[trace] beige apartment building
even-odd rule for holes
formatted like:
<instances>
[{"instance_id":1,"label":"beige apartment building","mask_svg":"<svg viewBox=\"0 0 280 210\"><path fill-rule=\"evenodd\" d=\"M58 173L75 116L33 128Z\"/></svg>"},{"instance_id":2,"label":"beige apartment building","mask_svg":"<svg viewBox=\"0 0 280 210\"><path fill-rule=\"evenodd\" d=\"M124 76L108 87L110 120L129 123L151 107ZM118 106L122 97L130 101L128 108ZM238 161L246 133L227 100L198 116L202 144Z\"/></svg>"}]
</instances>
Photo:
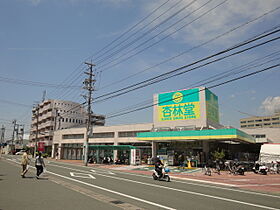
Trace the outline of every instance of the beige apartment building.
<instances>
[{"instance_id":1,"label":"beige apartment building","mask_svg":"<svg viewBox=\"0 0 280 210\"><path fill-rule=\"evenodd\" d=\"M276 112L274 115L264 116L260 116L245 118L240 119L240 127L246 129L264 128L280 128L280 112Z\"/></svg>"},{"instance_id":2,"label":"beige apartment building","mask_svg":"<svg viewBox=\"0 0 280 210\"><path fill-rule=\"evenodd\" d=\"M86 112L83 107L79 104L74 102L69 101L57 100L53 100L49 99L51 100L46 100L36 106L32 110L32 120L30 132L29 143L29 147L34 148L35 143L39 144L44 147L44 152L51 154L51 152L53 141L53 135L55 130L61 129L65 129L73 127L76 127L85 123L86 116Z\"/></svg>"}]
</instances>

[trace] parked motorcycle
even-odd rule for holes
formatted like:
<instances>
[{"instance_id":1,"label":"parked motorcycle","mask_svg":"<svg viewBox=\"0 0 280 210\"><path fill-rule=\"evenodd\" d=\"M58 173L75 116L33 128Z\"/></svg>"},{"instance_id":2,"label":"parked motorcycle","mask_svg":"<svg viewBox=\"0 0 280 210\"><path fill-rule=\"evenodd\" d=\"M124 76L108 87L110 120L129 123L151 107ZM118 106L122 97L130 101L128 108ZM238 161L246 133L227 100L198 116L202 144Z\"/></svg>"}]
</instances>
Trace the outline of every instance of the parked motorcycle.
<instances>
[{"instance_id":1,"label":"parked motorcycle","mask_svg":"<svg viewBox=\"0 0 280 210\"><path fill-rule=\"evenodd\" d=\"M154 180L165 181L170 182L170 178L168 174L170 171L170 169L165 167L161 167L161 172L162 170L161 174L158 174L156 170L154 170L152 176Z\"/></svg>"},{"instance_id":2,"label":"parked motorcycle","mask_svg":"<svg viewBox=\"0 0 280 210\"><path fill-rule=\"evenodd\" d=\"M240 165L238 166L237 166L234 172L235 175L244 175L245 174L245 170L244 166Z\"/></svg>"},{"instance_id":3,"label":"parked motorcycle","mask_svg":"<svg viewBox=\"0 0 280 210\"><path fill-rule=\"evenodd\" d=\"M268 169L269 168L265 165L261 165L257 163L253 168L253 172L257 174L266 175L267 175Z\"/></svg>"}]
</instances>

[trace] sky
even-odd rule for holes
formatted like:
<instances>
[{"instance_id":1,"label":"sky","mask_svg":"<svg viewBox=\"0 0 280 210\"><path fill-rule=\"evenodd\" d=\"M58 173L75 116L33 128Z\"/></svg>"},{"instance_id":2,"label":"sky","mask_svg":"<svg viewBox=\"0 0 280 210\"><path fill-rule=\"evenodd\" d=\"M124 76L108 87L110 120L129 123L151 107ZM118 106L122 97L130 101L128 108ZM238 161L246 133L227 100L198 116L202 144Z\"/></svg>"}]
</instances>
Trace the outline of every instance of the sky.
<instances>
[{"instance_id":1,"label":"sky","mask_svg":"<svg viewBox=\"0 0 280 210\"><path fill-rule=\"evenodd\" d=\"M95 63L95 90L93 94L94 99L116 90L127 87L197 61L270 31L278 28L280 17L280 4L279 0L131 0L0 0L0 126L6 126L6 136L9 137L12 129L12 120L16 119L19 124L24 124L27 132L30 126L32 105L42 101L44 91L46 91L45 99L57 99L74 101L80 103L85 101L81 95L86 93L82 88L87 68L84 61ZM239 119L251 116L259 116L271 114L280 108L280 70L279 66L280 50L279 31L260 39L229 52L225 55L251 47L247 50L185 73L136 90L120 96L94 103L92 107L95 113L111 116L135 107L151 104L153 94L201 86L203 79L216 78L213 82L202 85L208 87L264 69L269 70L210 89L219 97L220 120L223 125L229 125L239 128ZM142 123L153 122L153 109L149 108L140 111L106 119L106 125ZM267 41L268 42L257 47L256 45ZM231 75L224 74L231 71Z\"/></svg>"}]
</instances>

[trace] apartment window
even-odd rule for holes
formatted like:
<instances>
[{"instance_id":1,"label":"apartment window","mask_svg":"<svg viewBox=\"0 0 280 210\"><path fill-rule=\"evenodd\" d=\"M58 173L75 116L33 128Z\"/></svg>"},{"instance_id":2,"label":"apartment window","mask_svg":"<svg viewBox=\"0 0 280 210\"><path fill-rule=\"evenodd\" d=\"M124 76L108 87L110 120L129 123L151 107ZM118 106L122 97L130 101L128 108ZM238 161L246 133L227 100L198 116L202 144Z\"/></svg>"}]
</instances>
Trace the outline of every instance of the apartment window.
<instances>
[{"instance_id":1,"label":"apartment window","mask_svg":"<svg viewBox=\"0 0 280 210\"><path fill-rule=\"evenodd\" d=\"M71 118L69 118L69 123L71 123Z\"/></svg>"},{"instance_id":2,"label":"apartment window","mask_svg":"<svg viewBox=\"0 0 280 210\"><path fill-rule=\"evenodd\" d=\"M271 124L275 125L279 125L280 123L280 122L274 122Z\"/></svg>"},{"instance_id":3,"label":"apartment window","mask_svg":"<svg viewBox=\"0 0 280 210\"><path fill-rule=\"evenodd\" d=\"M257 119L259 120L255 120L255 122L262 122L262 119Z\"/></svg>"},{"instance_id":4,"label":"apartment window","mask_svg":"<svg viewBox=\"0 0 280 210\"><path fill-rule=\"evenodd\" d=\"M249 120L248 123L250 123L254 122L254 120Z\"/></svg>"},{"instance_id":5,"label":"apartment window","mask_svg":"<svg viewBox=\"0 0 280 210\"><path fill-rule=\"evenodd\" d=\"M265 126L271 125L271 123L264 123Z\"/></svg>"},{"instance_id":6,"label":"apartment window","mask_svg":"<svg viewBox=\"0 0 280 210\"><path fill-rule=\"evenodd\" d=\"M270 119L264 119L264 121L270 121Z\"/></svg>"},{"instance_id":7,"label":"apartment window","mask_svg":"<svg viewBox=\"0 0 280 210\"><path fill-rule=\"evenodd\" d=\"M93 138L114 138L114 132L105 132L103 133L93 133Z\"/></svg>"},{"instance_id":8,"label":"apartment window","mask_svg":"<svg viewBox=\"0 0 280 210\"><path fill-rule=\"evenodd\" d=\"M84 138L84 134L64 134L66 135L62 135L62 139L83 139Z\"/></svg>"},{"instance_id":9,"label":"apartment window","mask_svg":"<svg viewBox=\"0 0 280 210\"><path fill-rule=\"evenodd\" d=\"M252 135L253 137L258 138L265 138L267 136L264 134L255 134L257 135Z\"/></svg>"},{"instance_id":10,"label":"apartment window","mask_svg":"<svg viewBox=\"0 0 280 210\"><path fill-rule=\"evenodd\" d=\"M279 120L279 116L278 118L272 118L272 120Z\"/></svg>"},{"instance_id":11,"label":"apartment window","mask_svg":"<svg viewBox=\"0 0 280 210\"><path fill-rule=\"evenodd\" d=\"M246 123L246 121L241 121L241 123Z\"/></svg>"},{"instance_id":12,"label":"apartment window","mask_svg":"<svg viewBox=\"0 0 280 210\"><path fill-rule=\"evenodd\" d=\"M136 135L137 131L127 131L125 132L119 132L118 135L120 137L136 137Z\"/></svg>"},{"instance_id":13,"label":"apartment window","mask_svg":"<svg viewBox=\"0 0 280 210\"><path fill-rule=\"evenodd\" d=\"M259 127L263 124L257 124L255 126Z\"/></svg>"},{"instance_id":14,"label":"apartment window","mask_svg":"<svg viewBox=\"0 0 280 210\"><path fill-rule=\"evenodd\" d=\"M68 118L65 118L65 122L68 122Z\"/></svg>"},{"instance_id":15,"label":"apartment window","mask_svg":"<svg viewBox=\"0 0 280 210\"><path fill-rule=\"evenodd\" d=\"M247 127L247 125L241 125L241 128Z\"/></svg>"}]
</instances>

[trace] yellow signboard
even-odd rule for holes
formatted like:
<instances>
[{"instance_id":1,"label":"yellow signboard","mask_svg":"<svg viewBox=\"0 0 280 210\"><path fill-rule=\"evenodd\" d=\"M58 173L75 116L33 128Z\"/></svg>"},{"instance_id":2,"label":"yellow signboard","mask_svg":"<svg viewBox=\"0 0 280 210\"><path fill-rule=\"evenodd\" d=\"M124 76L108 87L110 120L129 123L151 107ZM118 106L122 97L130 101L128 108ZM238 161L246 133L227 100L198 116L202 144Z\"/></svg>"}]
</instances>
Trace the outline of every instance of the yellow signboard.
<instances>
[{"instance_id":1,"label":"yellow signboard","mask_svg":"<svg viewBox=\"0 0 280 210\"><path fill-rule=\"evenodd\" d=\"M161 106L158 107L159 119L159 121L167 121L182 120L195 119L199 119L200 117L200 102L188 102L190 103L185 103L173 104Z\"/></svg>"}]
</instances>

